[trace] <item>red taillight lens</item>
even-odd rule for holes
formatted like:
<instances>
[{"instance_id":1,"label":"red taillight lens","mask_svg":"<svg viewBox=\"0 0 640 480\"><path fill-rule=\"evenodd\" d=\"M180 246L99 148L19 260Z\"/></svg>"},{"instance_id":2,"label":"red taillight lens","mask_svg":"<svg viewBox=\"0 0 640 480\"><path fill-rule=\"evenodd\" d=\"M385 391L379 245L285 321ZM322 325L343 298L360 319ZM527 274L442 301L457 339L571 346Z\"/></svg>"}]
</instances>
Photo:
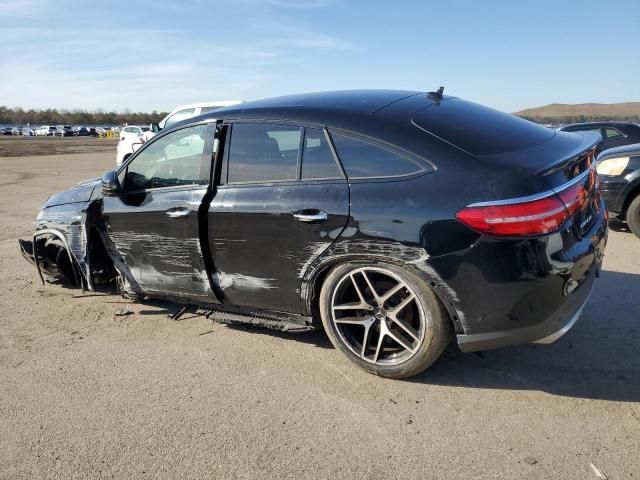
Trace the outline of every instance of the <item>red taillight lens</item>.
<instances>
[{"instance_id":1,"label":"red taillight lens","mask_svg":"<svg viewBox=\"0 0 640 480\"><path fill-rule=\"evenodd\" d=\"M561 199L565 205L568 211L569 215L571 215L582 208L586 202L587 198L587 193L584 187L580 182L564 190L558 194Z\"/></svg>"},{"instance_id":2,"label":"red taillight lens","mask_svg":"<svg viewBox=\"0 0 640 480\"><path fill-rule=\"evenodd\" d=\"M472 206L464 208L455 215L458 219L470 227L481 232L494 235L517 236L524 236L546 234L559 228L569 215L565 206L557 196L552 195L545 198L528 202L502 205Z\"/></svg>"}]
</instances>

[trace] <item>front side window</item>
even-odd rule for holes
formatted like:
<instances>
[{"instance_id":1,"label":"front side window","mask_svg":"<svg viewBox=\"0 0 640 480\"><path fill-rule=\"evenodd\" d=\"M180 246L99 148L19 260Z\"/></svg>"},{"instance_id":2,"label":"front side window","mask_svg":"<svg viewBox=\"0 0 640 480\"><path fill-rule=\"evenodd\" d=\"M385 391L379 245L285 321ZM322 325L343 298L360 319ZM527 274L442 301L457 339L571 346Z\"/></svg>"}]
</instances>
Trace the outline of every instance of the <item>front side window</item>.
<instances>
[{"instance_id":1,"label":"front side window","mask_svg":"<svg viewBox=\"0 0 640 480\"><path fill-rule=\"evenodd\" d=\"M349 179L391 177L403 176L424 171L424 167L401 155L390 150L350 136L332 133L332 137L336 152L342 164Z\"/></svg>"},{"instance_id":2,"label":"front side window","mask_svg":"<svg viewBox=\"0 0 640 480\"><path fill-rule=\"evenodd\" d=\"M207 125L200 125L181 129L159 138L152 142L134 158L127 168L124 180L124 187L126 191L135 191L145 189L207 183L206 173L201 175L201 170L207 135Z\"/></svg>"},{"instance_id":3,"label":"front side window","mask_svg":"<svg viewBox=\"0 0 640 480\"><path fill-rule=\"evenodd\" d=\"M180 110L167 119L165 123L164 128L168 128L182 120L192 117L195 113L195 108L184 109Z\"/></svg>"},{"instance_id":4,"label":"front side window","mask_svg":"<svg viewBox=\"0 0 640 480\"><path fill-rule=\"evenodd\" d=\"M232 126L228 160L228 183L267 182L293 180L297 180L297 168L301 131L300 127L271 124L249 124L239 123Z\"/></svg>"},{"instance_id":5,"label":"front side window","mask_svg":"<svg viewBox=\"0 0 640 480\"><path fill-rule=\"evenodd\" d=\"M342 174L335 160L323 130L314 128L306 128L302 159L301 180L326 179L331 179L342 178Z\"/></svg>"},{"instance_id":6,"label":"front side window","mask_svg":"<svg viewBox=\"0 0 640 480\"><path fill-rule=\"evenodd\" d=\"M603 137L608 140L611 139L620 138L624 137L624 134L617 129L615 128L609 127L603 129Z\"/></svg>"}]
</instances>

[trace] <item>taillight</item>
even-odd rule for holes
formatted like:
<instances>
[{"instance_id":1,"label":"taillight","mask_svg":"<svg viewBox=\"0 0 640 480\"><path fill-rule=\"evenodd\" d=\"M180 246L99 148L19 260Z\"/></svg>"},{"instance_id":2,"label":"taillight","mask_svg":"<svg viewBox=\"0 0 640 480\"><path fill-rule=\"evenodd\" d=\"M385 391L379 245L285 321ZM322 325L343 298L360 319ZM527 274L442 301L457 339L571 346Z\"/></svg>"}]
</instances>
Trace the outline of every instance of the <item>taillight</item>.
<instances>
[{"instance_id":1,"label":"taillight","mask_svg":"<svg viewBox=\"0 0 640 480\"><path fill-rule=\"evenodd\" d=\"M554 193L550 192L548 196L530 201L509 200L468 206L459 211L456 215L457 219L473 229L486 234L500 236L526 236L546 234L558 230L567 219L585 205L587 194L582 183L577 183L561 191Z\"/></svg>"},{"instance_id":2,"label":"taillight","mask_svg":"<svg viewBox=\"0 0 640 480\"><path fill-rule=\"evenodd\" d=\"M571 215L583 207L587 199L587 193L584 187L580 182L558 193L559 196L565 205L568 211L569 215Z\"/></svg>"}]
</instances>

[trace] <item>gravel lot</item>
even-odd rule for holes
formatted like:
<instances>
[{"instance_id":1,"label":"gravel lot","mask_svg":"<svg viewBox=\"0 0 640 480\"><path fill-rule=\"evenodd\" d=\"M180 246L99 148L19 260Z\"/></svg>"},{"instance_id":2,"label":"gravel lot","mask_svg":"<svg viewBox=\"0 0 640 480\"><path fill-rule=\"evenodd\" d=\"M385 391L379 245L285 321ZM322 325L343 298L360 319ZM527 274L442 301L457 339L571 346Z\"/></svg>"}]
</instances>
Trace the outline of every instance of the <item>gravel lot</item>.
<instances>
[{"instance_id":1,"label":"gravel lot","mask_svg":"<svg viewBox=\"0 0 640 480\"><path fill-rule=\"evenodd\" d=\"M0 282L2 286L0 334L0 478L369 478L506 478L599 479L590 466L591 462L610 479L640 478L640 241L624 230L611 231L603 273L581 319L565 337L549 347L528 345L478 354L462 354L453 345L431 369L411 381L386 380L363 373L332 348L323 334L277 334L266 330L230 328L190 314L175 322L165 315L176 307L165 303L134 304L115 295L82 295L80 291L38 283L36 271L21 258L16 238L29 236L38 206L51 194L114 167L115 148L108 152L0 158ZM129 307L135 314L115 317L117 310Z\"/></svg>"}]
</instances>

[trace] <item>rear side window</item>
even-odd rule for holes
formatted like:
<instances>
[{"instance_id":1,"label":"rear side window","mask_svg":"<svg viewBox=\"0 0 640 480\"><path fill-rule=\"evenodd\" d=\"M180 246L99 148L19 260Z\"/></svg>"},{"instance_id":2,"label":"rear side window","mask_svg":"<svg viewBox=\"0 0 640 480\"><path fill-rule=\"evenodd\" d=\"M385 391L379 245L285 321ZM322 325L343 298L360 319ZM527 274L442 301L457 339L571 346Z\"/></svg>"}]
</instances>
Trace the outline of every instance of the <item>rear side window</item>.
<instances>
[{"instance_id":1,"label":"rear side window","mask_svg":"<svg viewBox=\"0 0 640 480\"><path fill-rule=\"evenodd\" d=\"M332 153L325 134L323 130L314 128L305 128L305 134L304 147L302 157L301 180L326 179L331 179L342 178L342 173L336 162Z\"/></svg>"},{"instance_id":2,"label":"rear side window","mask_svg":"<svg viewBox=\"0 0 640 480\"><path fill-rule=\"evenodd\" d=\"M611 127L606 127L608 128L603 128L603 136L606 140L607 139L621 138L625 136L620 131L616 129Z\"/></svg>"},{"instance_id":3,"label":"rear side window","mask_svg":"<svg viewBox=\"0 0 640 480\"><path fill-rule=\"evenodd\" d=\"M422 166L395 152L359 139L340 134L332 133L333 142L337 153L349 179L355 179L404 176L424 171Z\"/></svg>"},{"instance_id":4,"label":"rear side window","mask_svg":"<svg viewBox=\"0 0 640 480\"><path fill-rule=\"evenodd\" d=\"M272 124L245 124L241 123L233 125L229 150L228 165L228 183L267 182L293 180L297 180L297 168L301 135L301 128L296 126L288 126Z\"/></svg>"}]
</instances>

